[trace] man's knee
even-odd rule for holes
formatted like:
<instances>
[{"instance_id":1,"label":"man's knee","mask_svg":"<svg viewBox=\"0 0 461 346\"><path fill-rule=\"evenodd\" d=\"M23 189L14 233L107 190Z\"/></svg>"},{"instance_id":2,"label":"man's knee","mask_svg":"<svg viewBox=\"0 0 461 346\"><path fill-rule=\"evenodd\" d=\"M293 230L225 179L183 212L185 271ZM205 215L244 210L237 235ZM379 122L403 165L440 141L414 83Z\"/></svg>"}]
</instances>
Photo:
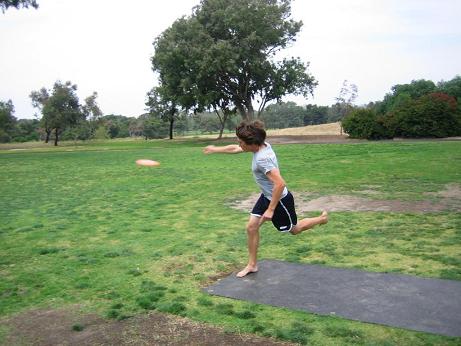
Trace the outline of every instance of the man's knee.
<instances>
[{"instance_id":1,"label":"man's knee","mask_svg":"<svg viewBox=\"0 0 461 346\"><path fill-rule=\"evenodd\" d=\"M259 224L250 222L250 223L247 224L246 229L247 233L252 234L257 233L259 230Z\"/></svg>"}]
</instances>

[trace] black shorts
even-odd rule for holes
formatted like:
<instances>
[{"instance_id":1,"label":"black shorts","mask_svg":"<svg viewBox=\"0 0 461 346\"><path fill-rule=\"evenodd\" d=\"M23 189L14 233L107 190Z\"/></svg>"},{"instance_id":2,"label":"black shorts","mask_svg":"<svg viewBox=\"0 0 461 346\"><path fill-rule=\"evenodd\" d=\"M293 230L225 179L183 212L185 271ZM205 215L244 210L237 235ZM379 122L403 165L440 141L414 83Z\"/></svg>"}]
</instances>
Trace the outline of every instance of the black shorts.
<instances>
[{"instance_id":1,"label":"black shorts","mask_svg":"<svg viewBox=\"0 0 461 346\"><path fill-rule=\"evenodd\" d=\"M295 209L294 199L292 194L289 191L286 196L280 200L276 207L272 220L273 225L281 232L289 232L297 223L297 217ZM261 195L251 211L251 215L261 217L269 206L270 200L266 198L262 193Z\"/></svg>"}]
</instances>

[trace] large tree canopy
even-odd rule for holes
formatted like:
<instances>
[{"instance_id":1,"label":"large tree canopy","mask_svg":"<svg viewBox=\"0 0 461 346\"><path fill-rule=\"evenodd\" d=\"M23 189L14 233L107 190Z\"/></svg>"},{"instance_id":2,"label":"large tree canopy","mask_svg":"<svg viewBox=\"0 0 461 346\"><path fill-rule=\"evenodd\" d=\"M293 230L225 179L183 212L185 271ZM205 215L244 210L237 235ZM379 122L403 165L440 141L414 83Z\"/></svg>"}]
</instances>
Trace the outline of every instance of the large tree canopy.
<instances>
[{"instance_id":1,"label":"large tree canopy","mask_svg":"<svg viewBox=\"0 0 461 346\"><path fill-rule=\"evenodd\" d=\"M38 91L33 91L30 95L32 100L32 104L42 112L42 117L41 122L47 133L47 137L46 142L48 142L51 131L55 130L55 145L58 145L59 136L66 127L74 126L87 115L81 107L77 94L76 95L77 86L72 84L70 81L64 83L57 81L50 92L43 88ZM96 98L97 94L92 96Z\"/></svg>"},{"instance_id":2,"label":"large tree canopy","mask_svg":"<svg viewBox=\"0 0 461 346\"><path fill-rule=\"evenodd\" d=\"M15 7L13 8L19 9L22 5L22 7L27 8L30 6L36 9L39 7L37 1L35 0L0 0L0 8L3 12L10 7Z\"/></svg>"},{"instance_id":3,"label":"large tree canopy","mask_svg":"<svg viewBox=\"0 0 461 346\"><path fill-rule=\"evenodd\" d=\"M169 90L168 95L174 95L176 101L184 108L198 110L208 109L221 110L226 114L238 110L243 118L254 118L254 101L259 102L258 115L270 100L280 100L285 94L301 94L307 97L313 90L317 83L306 71L308 64L303 64L298 57L275 62L275 54L293 42L303 23L289 19L291 13L290 0L202 0L190 17L185 17L178 19L154 41L155 53L152 59L153 70L158 72L161 85Z\"/></svg>"},{"instance_id":4,"label":"large tree canopy","mask_svg":"<svg viewBox=\"0 0 461 346\"><path fill-rule=\"evenodd\" d=\"M383 114L390 112L402 105L406 104L412 100L415 100L420 97L436 91L436 86L433 81L427 80L422 79L420 80L412 80L410 84L399 84L395 85L391 88L392 92L385 95L384 99L381 103L378 108L378 113Z\"/></svg>"}]
</instances>

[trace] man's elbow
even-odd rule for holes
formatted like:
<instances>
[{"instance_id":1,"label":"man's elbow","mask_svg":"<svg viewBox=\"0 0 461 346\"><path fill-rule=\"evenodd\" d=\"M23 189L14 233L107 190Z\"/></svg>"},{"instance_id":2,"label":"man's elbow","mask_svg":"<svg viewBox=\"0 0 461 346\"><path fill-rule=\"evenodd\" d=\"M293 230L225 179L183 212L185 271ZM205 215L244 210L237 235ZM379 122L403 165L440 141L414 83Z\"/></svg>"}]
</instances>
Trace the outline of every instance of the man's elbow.
<instances>
[{"instance_id":1,"label":"man's elbow","mask_svg":"<svg viewBox=\"0 0 461 346\"><path fill-rule=\"evenodd\" d=\"M284 179L280 180L275 183L276 187L277 188L281 190L283 190L286 186L286 184L284 180L282 180Z\"/></svg>"}]
</instances>

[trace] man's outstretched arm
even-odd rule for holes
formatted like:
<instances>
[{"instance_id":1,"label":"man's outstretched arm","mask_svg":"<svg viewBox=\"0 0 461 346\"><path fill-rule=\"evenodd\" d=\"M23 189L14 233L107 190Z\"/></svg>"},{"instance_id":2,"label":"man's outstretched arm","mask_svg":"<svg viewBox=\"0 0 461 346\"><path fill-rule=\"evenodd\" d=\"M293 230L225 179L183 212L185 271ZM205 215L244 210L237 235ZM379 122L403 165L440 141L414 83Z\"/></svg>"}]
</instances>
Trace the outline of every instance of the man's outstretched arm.
<instances>
[{"instance_id":1,"label":"man's outstretched arm","mask_svg":"<svg viewBox=\"0 0 461 346\"><path fill-rule=\"evenodd\" d=\"M233 145L221 146L210 145L204 148L203 150L204 154L223 153L229 154L233 154L242 153L243 149L238 145L234 144Z\"/></svg>"}]
</instances>

